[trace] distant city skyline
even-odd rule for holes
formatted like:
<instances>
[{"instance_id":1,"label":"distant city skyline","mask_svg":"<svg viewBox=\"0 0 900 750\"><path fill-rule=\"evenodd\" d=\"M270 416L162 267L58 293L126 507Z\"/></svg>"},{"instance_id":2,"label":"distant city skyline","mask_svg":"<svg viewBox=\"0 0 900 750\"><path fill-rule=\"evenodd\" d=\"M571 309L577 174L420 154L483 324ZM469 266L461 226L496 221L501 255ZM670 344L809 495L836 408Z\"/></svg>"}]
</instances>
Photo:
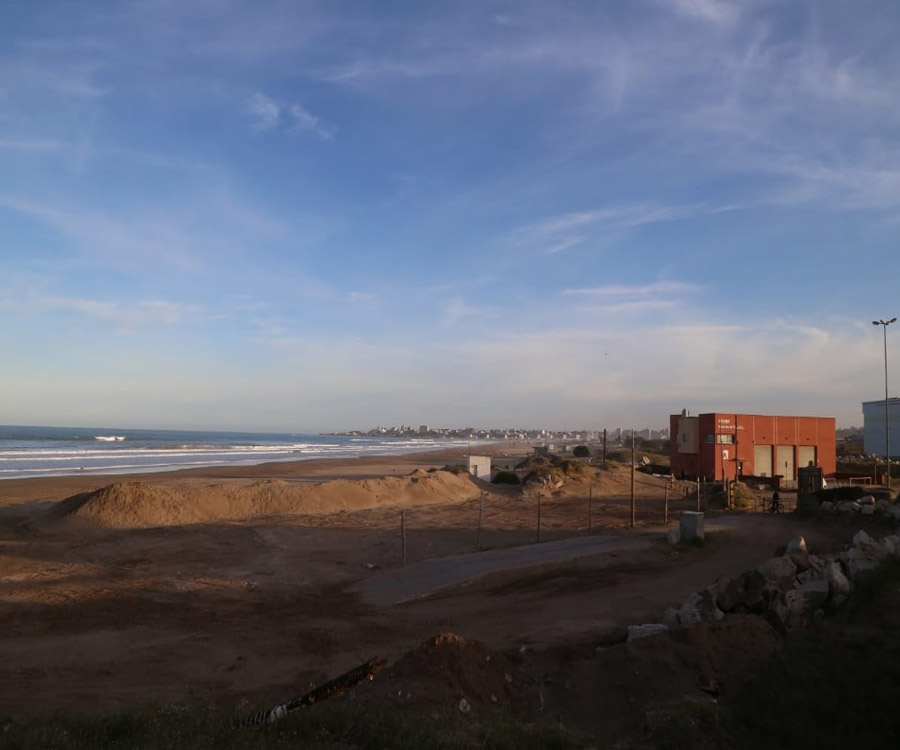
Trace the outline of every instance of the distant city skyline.
<instances>
[{"instance_id":1,"label":"distant city skyline","mask_svg":"<svg viewBox=\"0 0 900 750\"><path fill-rule=\"evenodd\" d=\"M390 423L601 428L605 425L665 425L670 413L719 411L834 416L839 427L862 424L862 403L884 397L883 333L871 321L900 315L896 292L900 269L900 98L898 94L900 5L868 0L852 3L684 0L397 3L257 2L47 0L0 7L0 423L186 429L330 432ZM887 332L890 396L900 395L900 329Z\"/></svg>"}]
</instances>

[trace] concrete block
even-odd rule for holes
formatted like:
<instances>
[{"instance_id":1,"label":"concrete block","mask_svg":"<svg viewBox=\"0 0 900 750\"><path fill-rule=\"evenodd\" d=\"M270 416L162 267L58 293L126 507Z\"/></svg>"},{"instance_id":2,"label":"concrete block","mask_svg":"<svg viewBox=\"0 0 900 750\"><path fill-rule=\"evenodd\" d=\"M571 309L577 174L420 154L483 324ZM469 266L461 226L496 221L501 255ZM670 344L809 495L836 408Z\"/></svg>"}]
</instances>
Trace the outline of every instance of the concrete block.
<instances>
[{"instance_id":1,"label":"concrete block","mask_svg":"<svg viewBox=\"0 0 900 750\"><path fill-rule=\"evenodd\" d=\"M705 538L704 523L705 514L703 512L689 511L683 511L681 516L680 523L681 540L689 542L695 539L703 540Z\"/></svg>"}]
</instances>

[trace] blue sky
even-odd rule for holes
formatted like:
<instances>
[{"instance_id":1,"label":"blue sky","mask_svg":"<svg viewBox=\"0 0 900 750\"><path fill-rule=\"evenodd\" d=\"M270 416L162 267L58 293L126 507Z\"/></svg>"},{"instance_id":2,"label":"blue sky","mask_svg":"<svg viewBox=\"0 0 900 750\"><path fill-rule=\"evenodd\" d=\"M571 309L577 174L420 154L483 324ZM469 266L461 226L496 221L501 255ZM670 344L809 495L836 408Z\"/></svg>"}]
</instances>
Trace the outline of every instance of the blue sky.
<instances>
[{"instance_id":1,"label":"blue sky","mask_svg":"<svg viewBox=\"0 0 900 750\"><path fill-rule=\"evenodd\" d=\"M144 427L336 430L391 424L574 427L666 425L668 414L687 409L836 416L840 425L862 424L860 402L883 396L883 340L871 321L900 314L900 45L900 4L873 1L639 0L632 2L314 2L214 0L41 0L0 6L0 422ZM892 394L900 395L900 324L888 331Z\"/></svg>"}]
</instances>

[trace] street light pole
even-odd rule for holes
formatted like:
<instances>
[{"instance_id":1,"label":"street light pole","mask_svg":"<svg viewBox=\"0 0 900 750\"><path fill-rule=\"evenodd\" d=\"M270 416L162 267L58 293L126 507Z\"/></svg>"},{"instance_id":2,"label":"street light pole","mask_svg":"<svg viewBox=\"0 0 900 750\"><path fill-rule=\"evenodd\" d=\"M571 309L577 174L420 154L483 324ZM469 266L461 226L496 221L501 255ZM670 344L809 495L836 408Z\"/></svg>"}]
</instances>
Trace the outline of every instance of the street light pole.
<instances>
[{"instance_id":1,"label":"street light pole","mask_svg":"<svg viewBox=\"0 0 900 750\"><path fill-rule=\"evenodd\" d=\"M886 335L887 326L897 321L897 316L887 321L883 319L872 321L873 325L880 325L883 327L884 345L884 361L885 383L885 447L886 469L887 474L886 483L887 490L891 490L891 467L890 458L889 435L888 384L887 352Z\"/></svg>"}]
</instances>

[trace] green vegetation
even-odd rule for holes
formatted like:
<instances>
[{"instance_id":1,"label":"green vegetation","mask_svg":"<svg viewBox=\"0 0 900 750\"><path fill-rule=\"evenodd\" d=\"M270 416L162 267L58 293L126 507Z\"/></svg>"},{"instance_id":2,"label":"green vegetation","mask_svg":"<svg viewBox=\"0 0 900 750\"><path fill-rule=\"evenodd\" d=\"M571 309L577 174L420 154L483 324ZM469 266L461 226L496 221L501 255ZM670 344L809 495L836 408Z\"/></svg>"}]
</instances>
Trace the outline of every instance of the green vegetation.
<instances>
[{"instance_id":1,"label":"green vegetation","mask_svg":"<svg viewBox=\"0 0 900 750\"><path fill-rule=\"evenodd\" d=\"M441 470L452 473L456 475L460 475L468 473L468 470L466 466L462 464L457 464L453 465L445 465Z\"/></svg>"},{"instance_id":2,"label":"green vegetation","mask_svg":"<svg viewBox=\"0 0 900 750\"><path fill-rule=\"evenodd\" d=\"M396 706L360 706L340 701L301 710L272 725L244 728L236 728L230 718L217 711L190 709L184 706L158 706L132 712L92 718L74 718L59 716L22 723L0 722L0 750L94 750L98 748L117 750L272 750L305 748L311 750L350 750L368 748L388 750L501 750L553 748L563 750L585 746L575 735L559 727L541 727L523 724L500 713L489 714L478 721L456 715L443 716L411 712Z\"/></svg>"},{"instance_id":3,"label":"green vegetation","mask_svg":"<svg viewBox=\"0 0 900 750\"><path fill-rule=\"evenodd\" d=\"M756 494L743 482L734 482L732 485L732 500L734 508L739 509L754 509L757 502Z\"/></svg>"},{"instance_id":4,"label":"green vegetation","mask_svg":"<svg viewBox=\"0 0 900 750\"><path fill-rule=\"evenodd\" d=\"M551 482L557 483L568 478L576 478L587 477L591 471L589 466L577 459L566 459L555 455L551 456L531 456L518 463L516 468L527 472L524 482L537 478L544 478L549 477Z\"/></svg>"},{"instance_id":5,"label":"green vegetation","mask_svg":"<svg viewBox=\"0 0 900 750\"><path fill-rule=\"evenodd\" d=\"M573 452L573 456L577 458L583 458L590 457L591 453L589 448L584 445L579 445L574 447Z\"/></svg>"}]
</instances>

